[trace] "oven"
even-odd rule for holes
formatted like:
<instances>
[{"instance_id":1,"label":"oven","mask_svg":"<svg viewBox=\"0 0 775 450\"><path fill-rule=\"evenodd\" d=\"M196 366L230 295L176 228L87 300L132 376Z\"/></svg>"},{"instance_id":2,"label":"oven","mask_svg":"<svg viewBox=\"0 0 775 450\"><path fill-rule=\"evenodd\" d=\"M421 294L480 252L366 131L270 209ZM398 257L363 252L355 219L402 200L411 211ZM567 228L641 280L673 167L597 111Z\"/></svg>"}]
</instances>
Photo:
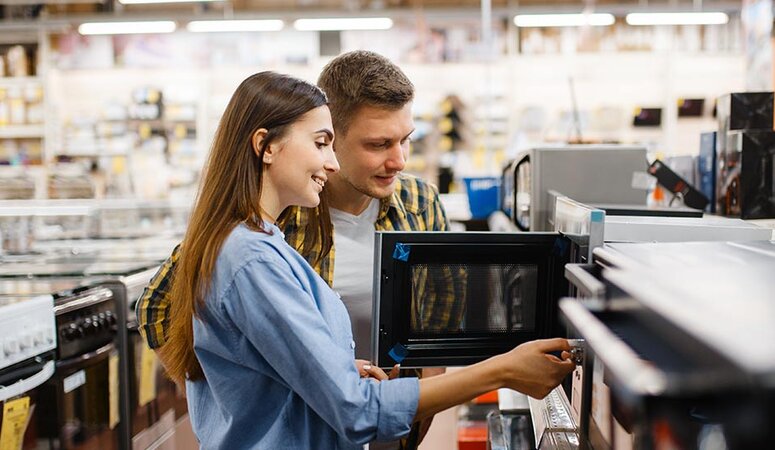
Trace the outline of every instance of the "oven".
<instances>
[{"instance_id":1,"label":"oven","mask_svg":"<svg viewBox=\"0 0 775 450\"><path fill-rule=\"evenodd\" d=\"M375 281L371 347L373 361L381 367L391 367L398 362L404 367L458 366L471 364L507 351L521 343L536 339L562 335L557 318L557 299L566 293L567 286L562 270L569 257L570 243L569 238L557 233L514 233L378 232L375 236Z\"/></svg>"},{"instance_id":2,"label":"oven","mask_svg":"<svg viewBox=\"0 0 775 450\"><path fill-rule=\"evenodd\" d=\"M106 288L84 286L72 290L55 293L56 330L58 343L56 369L54 376L42 386L40 393L41 407L37 422L40 435L47 448L74 450L101 449L112 450L121 448L120 433L121 418L118 401L119 354L116 345L116 337L118 326L112 293Z\"/></svg>"},{"instance_id":3,"label":"oven","mask_svg":"<svg viewBox=\"0 0 775 450\"><path fill-rule=\"evenodd\" d=\"M775 281L771 275L775 269L775 241L752 241L748 242L703 242L648 244L611 244L595 251L595 269L572 281L584 295L580 298L560 300L560 314L572 333L585 339L584 362L573 375L571 409L579 424L578 435L582 448L607 449L715 448L728 449L768 448L775 437L775 352L770 344L775 338Z\"/></svg>"},{"instance_id":4,"label":"oven","mask_svg":"<svg viewBox=\"0 0 775 450\"><path fill-rule=\"evenodd\" d=\"M0 448L30 450L40 448L43 432L38 425L42 410L46 407L42 386L51 378L55 371L54 360L56 341L53 298L49 295L33 297L20 295L0 296L0 354Z\"/></svg>"},{"instance_id":5,"label":"oven","mask_svg":"<svg viewBox=\"0 0 775 450\"><path fill-rule=\"evenodd\" d=\"M177 440L184 437L178 435L177 430L186 426L188 421L186 400L183 394L171 380L167 378L155 352L149 348L139 332L135 309L136 303L149 281L159 268L155 264L151 268L127 273L104 282L120 299L121 308L125 317L124 346L127 357L126 379L122 393L126 398L127 415L130 419L129 432L132 449L170 449L175 448Z\"/></svg>"}]
</instances>

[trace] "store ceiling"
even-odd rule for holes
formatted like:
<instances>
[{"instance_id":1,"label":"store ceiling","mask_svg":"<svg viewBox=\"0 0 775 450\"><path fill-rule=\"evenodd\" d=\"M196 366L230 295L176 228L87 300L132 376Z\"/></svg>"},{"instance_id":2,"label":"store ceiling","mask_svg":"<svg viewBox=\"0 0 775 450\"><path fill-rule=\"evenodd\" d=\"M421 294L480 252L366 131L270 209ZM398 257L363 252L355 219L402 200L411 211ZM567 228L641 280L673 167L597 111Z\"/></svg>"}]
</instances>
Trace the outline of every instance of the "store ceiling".
<instances>
[{"instance_id":1,"label":"store ceiling","mask_svg":"<svg viewBox=\"0 0 775 450\"><path fill-rule=\"evenodd\" d=\"M75 15L108 14L123 13L129 15L231 15L269 14L276 12L301 15L330 12L338 12L350 14L372 14L393 11L443 11L478 11L483 0L230 0L211 2L173 3L146 5L123 5L117 0L0 0L0 16L6 19L62 18ZM494 11L500 11L532 13L539 12L576 12L587 7L596 7L613 12L628 12L634 9L717 9L727 11L740 8L741 1L718 0L489 0Z\"/></svg>"}]
</instances>

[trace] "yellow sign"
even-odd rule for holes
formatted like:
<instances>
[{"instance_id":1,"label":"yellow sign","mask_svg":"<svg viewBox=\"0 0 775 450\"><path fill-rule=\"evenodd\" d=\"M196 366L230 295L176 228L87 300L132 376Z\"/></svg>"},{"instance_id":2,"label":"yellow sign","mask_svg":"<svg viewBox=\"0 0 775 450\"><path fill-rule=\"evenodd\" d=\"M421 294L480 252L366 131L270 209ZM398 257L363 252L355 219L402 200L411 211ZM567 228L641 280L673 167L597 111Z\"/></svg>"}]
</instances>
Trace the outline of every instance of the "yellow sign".
<instances>
[{"instance_id":1,"label":"yellow sign","mask_svg":"<svg viewBox=\"0 0 775 450\"><path fill-rule=\"evenodd\" d=\"M119 404L119 386L118 371L119 357L117 352L114 352L109 359L109 427L111 429L115 428L120 419Z\"/></svg>"},{"instance_id":2,"label":"yellow sign","mask_svg":"<svg viewBox=\"0 0 775 450\"><path fill-rule=\"evenodd\" d=\"M158 360L154 352L144 343L140 345L141 349L141 362L138 399L139 406L144 406L156 398L156 377Z\"/></svg>"},{"instance_id":3,"label":"yellow sign","mask_svg":"<svg viewBox=\"0 0 775 450\"><path fill-rule=\"evenodd\" d=\"M3 418L0 433L0 450L21 450L24 436L28 423L30 408L30 397L23 397L17 399L8 401L4 404L3 411Z\"/></svg>"}]
</instances>

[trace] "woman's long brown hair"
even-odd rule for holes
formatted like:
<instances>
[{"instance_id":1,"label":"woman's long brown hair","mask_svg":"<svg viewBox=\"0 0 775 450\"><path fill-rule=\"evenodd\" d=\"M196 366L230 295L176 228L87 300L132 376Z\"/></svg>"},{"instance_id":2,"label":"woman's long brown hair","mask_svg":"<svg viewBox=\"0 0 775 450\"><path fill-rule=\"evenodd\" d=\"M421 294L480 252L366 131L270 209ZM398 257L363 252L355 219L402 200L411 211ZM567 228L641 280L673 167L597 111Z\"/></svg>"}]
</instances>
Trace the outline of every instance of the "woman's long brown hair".
<instances>
[{"instance_id":1,"label":"woman's long brown hair","mask_svg":"<svg viewBox=\"0 0 775 450\"><path fill-rule=\"evenodd\" d=\"M315 86L301 80L270 72L262 72L245 79L235 91L219 123L205 168L197 197L174 271L170 296L169 326L167 340L163 348L168 375L179 384L186 379L195 380L203 378L203 372L194 352L192 320L204 305L219 252L224 241L236 225L244 222L253 230L264 232L260 204L263 169L262 155L266 147L274 140L282 138L292 124L312 109L328 104L325 94ZM321 205L311 211L310 219L305 228L305 241L301 248L312 249L319 241L324 246L319 258L330 250L331 223L321 195ZM253 134L261 128L268 130L257 156L252 147ZM281 225L288 215L288 210L279 219Z\"/></svg>"}]
</instances>

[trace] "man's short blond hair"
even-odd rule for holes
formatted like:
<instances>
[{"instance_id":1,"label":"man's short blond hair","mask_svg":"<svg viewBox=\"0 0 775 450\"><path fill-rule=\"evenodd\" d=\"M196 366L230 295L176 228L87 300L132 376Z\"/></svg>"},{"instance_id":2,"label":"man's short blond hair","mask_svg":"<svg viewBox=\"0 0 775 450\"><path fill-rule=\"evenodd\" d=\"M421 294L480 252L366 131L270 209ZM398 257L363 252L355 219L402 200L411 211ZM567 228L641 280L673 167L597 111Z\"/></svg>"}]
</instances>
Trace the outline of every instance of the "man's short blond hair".
<instances>
[{"instance_id":1,"label":"man's short blond hair","mask_svg":"<svg viewBox=\"0 0 775 450\"><path fill-rule=\"evenodd\" d=\"M327 95L334 128L337 134L346 134L354 116L362 106L371 106L395 110L401 109L414 98L414 86L400 68L388 59L374 52L358 50L346 53L335 58L325 66L320 75L317 84Z\"/></svg>"}]
</instances>

